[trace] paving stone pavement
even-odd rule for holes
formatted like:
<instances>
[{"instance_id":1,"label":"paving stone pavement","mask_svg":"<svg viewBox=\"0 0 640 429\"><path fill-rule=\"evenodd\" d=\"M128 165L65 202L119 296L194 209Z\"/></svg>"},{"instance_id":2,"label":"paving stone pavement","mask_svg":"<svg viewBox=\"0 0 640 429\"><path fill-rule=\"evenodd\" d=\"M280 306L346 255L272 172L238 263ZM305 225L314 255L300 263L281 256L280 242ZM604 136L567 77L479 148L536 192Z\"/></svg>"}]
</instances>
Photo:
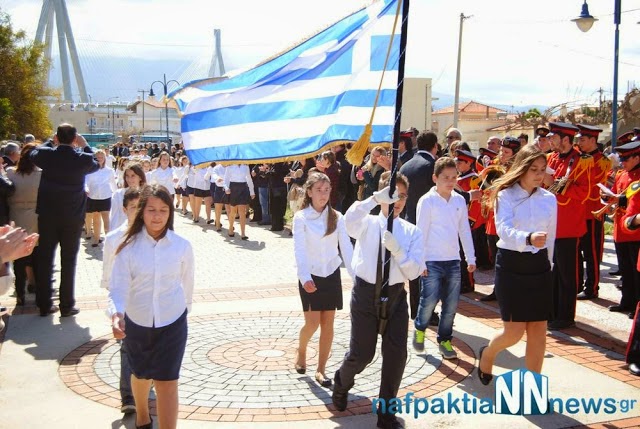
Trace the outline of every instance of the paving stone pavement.
<instances>
[{"instance_id":1,"label":"paving stone pavement","mask_svg":"<svg viewBox=\"0 0 640 429\"><path fill-rule=\"evenodd\" d=\"M297 290L292 241L287 232L271 232L252 223L247 228L248 242L219 233L203 223L196 225L177 213L175 230L190 240L196 251L196 288L194 309L189 318L189 338L180 381L180 427L197 428L281 427L284 421L301 428L332 427L364 428L376 426L371 412L372 400L377 397L380 374L380 349L371 364L357 377L346 412L337 412L330 402L331 390L319 387L313 378L317 351L317 333L309 344L307 374L297 374L293 368L299 330L303 322ZM122 419L119 410L119 346L112 338L105 315L106 293L98 287L101 274L101 249L82 245L78 263L77 294L82 313L74 318L38 317L32 307L13 311L5 335L0 334L0 385L5 395L0 395L0 428L29 427L135 427L131 418ZM616 278L605 277L599 301L578 303L578 327L548 336L544 372L549 378L553 397L568 398L579 392L596 397L608 395L620 399L639 397L640 380L627 373L622 354L630 322L624 315L609 313L604 305L617 302ZM454 361L442 361L435 344L435 330L427 332L426 353L415 353L408 338L409 355L399 395L411 392L417 397L432 399L467 393L480 398L490 397L492 391L478 382L474 371L478 349L502 327L495 303L488 304L477 301L492 288L492 272L478 272L476 292L462 296L455 325L454 344L461 358ZM625 413L619 410L613 414L557 413L548 416L446 415L403 416L408 427L489 427L493 428L640 427L640 406ZM345 281L345 309L336 313L334 345L326 374L332 376L348 347L350 330L348 298L351 285ZM522 366L526 338L497 359L494 373L499 374ZM609 243L603 266L604 274L615 261ZM0 297L2 304L12 306L11 297ZM73 413L60 413L60 409L72 409ZM156 411L153 393L150 406Z\"/></svg>"}]
</instances>

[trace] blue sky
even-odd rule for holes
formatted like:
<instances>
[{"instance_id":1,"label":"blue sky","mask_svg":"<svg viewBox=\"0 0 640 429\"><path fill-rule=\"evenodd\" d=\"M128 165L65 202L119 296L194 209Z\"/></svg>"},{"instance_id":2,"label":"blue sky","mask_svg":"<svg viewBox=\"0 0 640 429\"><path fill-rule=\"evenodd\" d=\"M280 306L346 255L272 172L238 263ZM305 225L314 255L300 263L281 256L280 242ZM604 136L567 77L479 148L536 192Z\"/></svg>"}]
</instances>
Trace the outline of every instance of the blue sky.
<instances>
[{"instance_id":1,"label":"blue sky","mask_svg":"<svg viewBox=\"0 0 640 429\"><path fill-rule=\"evenodd\" d=\"M521 1L497 0L412 0L407 58L407 77L432 77L434 92L453 94L454 90L460 12L471 16L464 25L461 96L489 103L522 105L526 104L593 103L598 100L597 88L603 87L606 98L611 98L613 67L613 0L589 0L590 12L600 19L588 33L581 33L570 20L579 14L582 0L553 0ZM66 0L84 67L94 73L107 68L105 63L117 57L145 60L182 62L187 65L174 73L183 74L190 70L207 69L212 50L213 28L222 29L223 53L227 69L255 64L336 20L363 4L355 0L324 0L320 2L285 0L262 1L252 0L223 1L183 0L179 2L162 0ZM640 80L640 0L623 0L623 15L621 28L620 71L620 97L626 90L628 81ZM11 15L14 26L35 35L42 0L0 0L0 8Z\"/></svg>"}]
</instances>

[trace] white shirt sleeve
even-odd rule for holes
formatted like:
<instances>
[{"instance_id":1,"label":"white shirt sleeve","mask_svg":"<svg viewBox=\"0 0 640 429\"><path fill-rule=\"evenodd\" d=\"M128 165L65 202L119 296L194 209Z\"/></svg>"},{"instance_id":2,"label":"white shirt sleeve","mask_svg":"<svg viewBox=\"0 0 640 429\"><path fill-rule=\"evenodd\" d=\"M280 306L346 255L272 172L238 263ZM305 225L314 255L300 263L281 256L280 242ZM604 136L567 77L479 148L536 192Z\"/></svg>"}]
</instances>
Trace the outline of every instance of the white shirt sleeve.
<instances>
[{"instance_id":1,"label":"white shirt sleeve","mask_svg":"<svg viewBox=\"0 0 640 429\"><path fill-rule=\"evenodd\" d=\"M509 248L516 249L520 252L523 252L527 246L526 241L529 232L517 229L514 224L515 212L513 205L513 200L504 190L498 193L495 205L495 221L497 233L501 240L505 242Z\"/></svg>"},{"instance_id":2,"label":"white shirt sleeve","mask_svg":"<svg viewBox=\"0 0 640 429\"><path fill-rule=\"evenodd\" d=\"M302 212L299 212L294 215L292 228L294 249L297 271L297 276L303 286L308 281L312 281L309 265L307 258L305 227L305 221Z\"/></svg>"},{"instance_id":3,"label":"white shirt sleeve","mask_svg":"<svg viewBox=\"0 0 640 429\"><path fill-rule=\"evenodd\" d=\"M190 313L192 309L194 282L194 277L195 269L193 248L190 243L186 243L187 248L182 262L181 273L181 277L184 293L187 312Z\"/></svg>"},{"instance_id":4,"label":"white shirt sleeve","mask_svg":"<svg viewBox=\"0 0 640 429\"><path fill-rule=\"evenodd\" d=\"M101 288L109 289L109 284L113 267L115 252L117 248L118 243L116 243L117 240L111 235L107 234L105 238L103 252L103 267L101 283Z\"/></svg>"},{"instance_id":5,"label":"white shirt sleeve","mask_svg":"<svg viewBox=\"0 0 640 429\"><path fill-rule=\"evenodd\" d=\"M425 268L424 245L424 240L422 231L418 228L415 228L414 233L412 234L408 249L404 249L404 254L402 260L395 259L402 273L407 279L412 280L420 276Z\"/></svg>"},{"instance_id":6,"label":"white shirt sleeve","mask_svg":"<svg viewBox=\"0 0 640 429\"><path fill-rule=\"evenodd\" d=\"M125 249L116 255L113 265L109 286L109 304L108 309L111 316L117 313L124 314L127 298L131 284L132 278L130 266L130 258L126 256L126 252Z\"/></svg>"},{"instance_id":7,"label":"white shirt sleeve","mask_svg":"<svg viewBox=\"0 0 640 429\"><path fill-rule=\"evenodd\" d=\"M476 265L475 251L472 238L471 231L468 219L468 210L465 203L461 201L463 215L460 216L459 223L459 236L464 252L466 261L468 265Z\"/></svg>"},{"instance_id":8,"label":"white shirt sleeve","mask_svg":"<svg viewBox=\"0 0 640 429\"><path fill-rule=\"evenodd\" d=\"M368 216L372 209L378 205L377 201L372 197L370 197L362 201L357 201L352 204L344 215L345 224L348 235L357 240L366 232L367 222L363 222L366 217Z\"/></svg>"},{"instance_id":9,"label":"white shirt sleeve","mask_svg":"<svg viewBox=\"0 0 640 429\"><path fill-rule=\"evenodd\" d=\"M338 220L337 227L338 239L341 256L349 274L354 282L356 277L355 273L352 268L353 250L353 246L351 242L350 238L347 232L345 223L344 216L341 216Z\"/></svg>"}]
</instances>

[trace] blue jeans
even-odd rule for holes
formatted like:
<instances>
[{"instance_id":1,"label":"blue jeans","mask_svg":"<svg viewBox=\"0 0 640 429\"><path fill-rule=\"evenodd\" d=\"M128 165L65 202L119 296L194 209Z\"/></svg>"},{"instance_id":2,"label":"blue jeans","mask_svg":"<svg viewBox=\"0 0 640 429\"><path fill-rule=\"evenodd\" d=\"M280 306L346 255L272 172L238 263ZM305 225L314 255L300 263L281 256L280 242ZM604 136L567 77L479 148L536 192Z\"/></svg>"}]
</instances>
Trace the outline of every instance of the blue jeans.
<instances>
[{"instance_id":1,"label":"blue jeans","mask_svg":"<svg viewBox=\"0 0 640 429\"><path fill-rule=\"evenodd\" d=\"M438 301L442 301L442 310L438 330L437 343L452 339L454 317L455 317L459 299L461 283L460 260L453 260L451 261L438 261L426 262L427 273L427 277L421 277L421 283L420 300L416 318L414 323L417 330L425 331L428 326L430 319Z\"/></svg>"},{"instance_id":2,"label":"blue jeans","mask_svg":"<svg viewBox=\"0 0 640 429\"><path fill-rule=\"evenodd\" d=\"M262 212L262 222L268 223L271 222L269 208L269 187L258 187L259 199Z\"/></svg>"}]
</instances>

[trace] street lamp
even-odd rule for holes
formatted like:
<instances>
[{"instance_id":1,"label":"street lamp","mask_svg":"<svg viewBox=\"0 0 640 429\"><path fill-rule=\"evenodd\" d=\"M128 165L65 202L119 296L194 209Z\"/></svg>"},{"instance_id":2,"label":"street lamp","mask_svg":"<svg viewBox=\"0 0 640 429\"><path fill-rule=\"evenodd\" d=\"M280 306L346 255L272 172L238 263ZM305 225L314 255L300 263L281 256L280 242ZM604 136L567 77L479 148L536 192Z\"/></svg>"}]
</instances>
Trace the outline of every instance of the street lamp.
<instances>
[{"instance_id":1,"label":"street lamp","mask_svg":"<svg viewBox=\"0 0 640 429\"><path fill-rule=\"evenodd\" d=\"M118 99L119 99L119 96L113 96L115 97L110 97L108 100L108 104L111 105L111 115L112 129L112 133L114 137L114 141L115 139L115 108L111 102L111 100Z\"/></svg>"},{"instance_id":2,"label":"street lamp","mask_svg":"<svg viewBox=\"0 0 640 429\"><path fill-rule=\"evenodd\" d=\"M615 148L617 137L617 121L618 99L618 75L619 53L619 26L621 19L621 0L614 0L614 22L615 26L614 41L614 61L613 84L612 117L612 126L611 141L612 149ZM585 0L579 17L573 20L581 31L585 32L589 30L597 19L590 15L588 9L587 1Z\"/></svg>"},{"instance_id":3,"label":"street lamp","mask_svg":"<svg viewBox=\"0 0 640 429\"><path fill-rule=\"evenodd\" d=\"M155 95L153 91L153 84L159 83L163 85L165 108L166 130L166 142L168 146L170 141L169 138L168 105L168 101L166 97L168 93L168 84L173 82L177 85L180 85L178 81L174 80L166 81L166 74L163 74L163 81L156 81L152 82L149 92L149 96L152 97Z\"/></svg>"}]
</instances>

